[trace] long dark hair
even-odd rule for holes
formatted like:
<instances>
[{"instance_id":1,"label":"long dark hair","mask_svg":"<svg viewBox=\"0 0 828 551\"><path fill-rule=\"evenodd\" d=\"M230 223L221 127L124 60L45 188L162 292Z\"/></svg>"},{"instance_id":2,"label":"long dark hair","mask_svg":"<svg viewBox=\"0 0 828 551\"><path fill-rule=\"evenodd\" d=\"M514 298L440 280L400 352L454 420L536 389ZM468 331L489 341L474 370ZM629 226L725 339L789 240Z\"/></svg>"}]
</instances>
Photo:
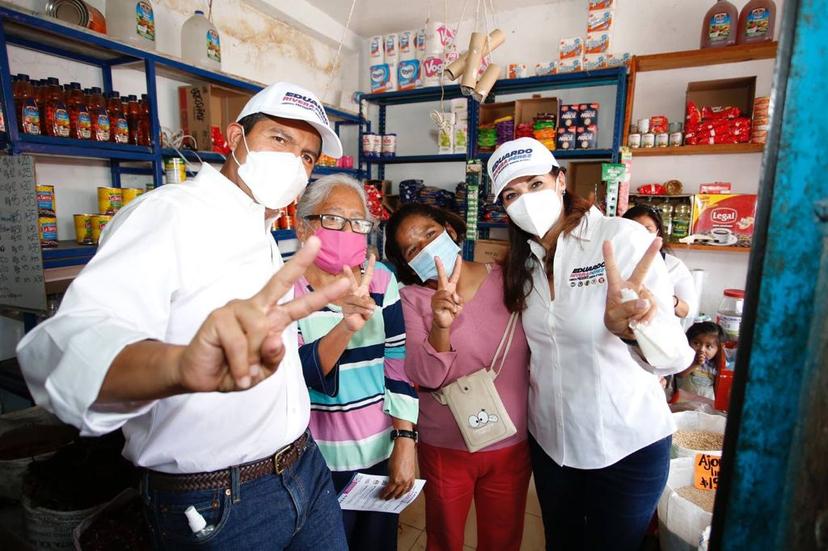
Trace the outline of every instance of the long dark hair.
<instances>
[{"instance_id":1,"label":"long dark hair","mask_svg":"<svg viewBox=\"0 0 828 551\"><path fill-rule=\"evenodd\" d=\"M655 224L657 232L657 236L662 238L662 245L661 249L662 256L666 253L672 254L672 250L669 246L668 241L669 236L665 236L664 226L662 217L659 211L655 208L648 205L639 204L629 209L624 213L623 218L634 220L643 217L649 217Z\"/></svg>"},{"instance_id":2,"label":"long dark hair","mask_svg":"<svg viewBox=\"0 0 828 551\"><path fill-rule=\"evenodd\" d=\"M531 251L528 240L534 237L509 221L508 230L509 251L503 266L504 290L504 303L509 312L522 312L526 307L526 301L533 288L533 284L531 268L527 261L531 258ZM570 234L580 223L582 218L591 208L590 202L568 191L563 196L563 213L564 221L557 234L549 237L554 244L560 234ZM544 268L547 274L551 274L553 259L554 254L547 254ZM562 170L556 166L549 173L556 179Z\"/></svg>"},{"instance_id":3,"label":"long dark hair","mask_svg":"<svg viewBox=\"0 0 828 551\"><path fill-rule=\"evenodd\" d=\"M434 206L417 203L407 203L394 212L386 224L385 235L385 255L394 266L397 273L397 279L404 284L409 285L413 284L422 285L423 283L407 262L396 238L397 231L404 220L412 216L420 216L431 219L443 227L450 226L455 232L461 244L465 237L466 229L465 223L461 217L454 213Z\"/></svg>"}]
</instances>

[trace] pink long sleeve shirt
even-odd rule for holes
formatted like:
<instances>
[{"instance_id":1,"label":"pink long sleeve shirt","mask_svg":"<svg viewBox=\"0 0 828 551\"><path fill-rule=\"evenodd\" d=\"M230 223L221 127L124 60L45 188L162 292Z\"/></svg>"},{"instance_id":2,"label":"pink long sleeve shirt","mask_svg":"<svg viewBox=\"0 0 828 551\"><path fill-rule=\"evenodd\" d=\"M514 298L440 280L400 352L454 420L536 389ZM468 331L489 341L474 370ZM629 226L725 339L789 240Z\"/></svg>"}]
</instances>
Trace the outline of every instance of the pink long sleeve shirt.
<instances>
[{"instance_id":1,"label":"pink long sleeve shirt","mask_svg":"<svg viewBox=\"0 0 828 551\"><path fill-rule=\"evenodd\" d=\"M432 446L467 450L459 429L448 407L441 404L431 394L430 390L437 389L477 370L489 366L503 335L510 315L502 301L502 271L498 266L495 265L471 301L465 304L461 313L452 325L450 333L451 351L437 352L428 341L432 321L431 298L435 290L417 285L407 286L400 290L406 327L406 346L405 371L411 382L419 386L420 403L418 426L421 441ZM486 451L504 448L525 440L527 436L527 408L529 384L529 349L522 325L518 323L506 360L495 384L506 409L518 431L510 438L482 450Z\"/></svg>"}]
</instances>

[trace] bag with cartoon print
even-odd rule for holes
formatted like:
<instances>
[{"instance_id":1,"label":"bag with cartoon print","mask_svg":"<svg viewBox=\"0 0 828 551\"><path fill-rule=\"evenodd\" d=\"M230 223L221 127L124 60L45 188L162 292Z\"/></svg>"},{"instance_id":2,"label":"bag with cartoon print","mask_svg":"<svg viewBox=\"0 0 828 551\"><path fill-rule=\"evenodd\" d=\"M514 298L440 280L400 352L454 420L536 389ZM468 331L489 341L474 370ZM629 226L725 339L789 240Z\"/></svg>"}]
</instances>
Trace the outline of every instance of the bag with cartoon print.
<instances>
[{"instance_id":1,"label":"bag with cartoon print","mask_svg":"<svg viewBox=\"0 0 828 551\"><path fill-rule=\"evenodd\" d=\"M517 312L510 316L503 336L489 368L484 368L462 377L431 394L442 404L448 406L458 426L469 451L475 452L515 435L517 431L502 402L494 382L502 369L509 350L518 320ZM496 372L495 368L499 357L499 365Z\"/></svg>"}]
</instances>

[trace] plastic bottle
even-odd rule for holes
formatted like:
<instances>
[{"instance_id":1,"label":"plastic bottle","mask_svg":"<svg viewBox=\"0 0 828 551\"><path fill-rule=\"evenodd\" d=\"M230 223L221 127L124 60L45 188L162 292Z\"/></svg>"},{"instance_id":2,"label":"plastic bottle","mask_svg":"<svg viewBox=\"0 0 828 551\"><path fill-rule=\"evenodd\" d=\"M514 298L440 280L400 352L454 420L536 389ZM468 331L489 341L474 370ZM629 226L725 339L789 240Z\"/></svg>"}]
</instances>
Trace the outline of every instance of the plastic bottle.
<instances>
[{"instance_id":1,"label":"plastic bottle","mask_svg":"<svg viewBox=\"0 0 828 551\"><path fill-rule=\"evenodd\" d=\"M67 101L70 119L70 138L85 140L91 139L92 133L91 115L87 106L86 99L80 88L80 83L74 82L69 84L69 91Z\"/></svg>"},{"instance_id":2,"label":"plastic bottle","mask_svg":"<svg viewBox=\"0 0 828 551\"><path fill-rule=\"evenodd\" d=\"M63 90L57 78L49 78L48 83L47 98L45 104L45 115L46 135L58 137L69 137L70 133L70 117L65 103Z\"/></svg>"},{"instance_id":3,"label":"plastic bottle","mask_svg":"<svg viewBox=\"0 0 828 551\"><path fill-rule=\"evenodd\" d=\"M92 139L101 142L106 142L110 141L111 130L108 112L100 87L94 87L89 90L88 106L92 122Z\"/></svg>"},{"instance_id":4,"label":"plastic bottle","mask_svg":"<svg viewBox=\"0 0 828 551\"><path fill-rule=\"evenodd\" d=\"M189 63L214 70L221 70L221 56L220 37L216 28L204 15L201 10L197 10L182 26L181 37L181 46L182 58Z\"/></svg>"},{"instance_id":5,"label":"plastic bottle","mask_svg":"<svg viewBox=\"0 0 828 551\"><path fill-rule=\"evenodd\" d=\"M138 137L139 131L139 126L141 114L137 98L135 95L129 95L127 99L127 108L126 115L128 126L129 137L128 142L134 145L139 145L139 141Z\"/></svg>"},{"instance_id":6,"label":"plastic bottle","mask_svg":"<svg viewBox=\"0 0 828 551\"><path fill-rule=\"evenodd\" d=\"M701 48L730 46L736 43L736 29L738 22L738 11L735 6L726 0L717 0L716 4L712 6L705 16L703 23L701 35Z\"/></svg>"},{"instance_id":7,"label":"plastic bottle","mask_svg":"<svg viewBox=\"0 0 828 551\"><path fill-rule=\"evenodd\" d=\"M741 44L769 41L773 39L774 33L776 10L775 3L771 0L750 0L742 9L739 18L737 43Z\"/></svg>"},{"instance_id":8,"label":"plastic bottle","mask_svg":"<svg viewBox=\"0 0 828 551\"><path fill-rule=\"evenodd\" d=\"M106 0L106 22L108 33L112 37L129 43L142 48L155 49L155 35L156 27L153 6L151 0Z\"/></svg>"},{"instance_id":9,"label":"plastic bottle","mask_svg":"<svg viewBox=\"0 0 828 551\"><path fill-rule=\"evenodd\" d=\"M110 126L110 142L125 144L129 142L129 129L128 122L122 109L120 94L116 91L112 91L107 95L108 99L107 110L108 110Z\"/></svg>"},{"instance_id":10,"label":"plastic bottle","mask_svg":"<svg viewBox=\"0 0 828 551\"><path fill-rule=\"evenodd\" d=\"M139 103L140 108L140 112L138 134L138 144L148 146L152 144L151 136L151 130L149 102L148 96L143 94Z\"/></svg>"},{"instance_id":11,"label":"plastic bottle","mask_svg":"<svg viewBox=\"0 0 828 551\"><path fill-rule=\"evenodd\" d=\"M23 133L33 135L41 135L41 128L40 113L34 95L34 90L28 75L23 74L19 74L17 84L16 112L18 120L18 124L19 130Z\"/></svg>"},{"instance_id":12,"label":"plastic bottle","mask_svg":"<svg viewBox=\"0 0 828 551\"><path fill-rule=\"evenodd\" d=\"M723 296L717 311L716 322L723 328L727 342L738 342L743 309L744 297L744 290L736 289L724 289Z\"/></svg>"}]
</instances>

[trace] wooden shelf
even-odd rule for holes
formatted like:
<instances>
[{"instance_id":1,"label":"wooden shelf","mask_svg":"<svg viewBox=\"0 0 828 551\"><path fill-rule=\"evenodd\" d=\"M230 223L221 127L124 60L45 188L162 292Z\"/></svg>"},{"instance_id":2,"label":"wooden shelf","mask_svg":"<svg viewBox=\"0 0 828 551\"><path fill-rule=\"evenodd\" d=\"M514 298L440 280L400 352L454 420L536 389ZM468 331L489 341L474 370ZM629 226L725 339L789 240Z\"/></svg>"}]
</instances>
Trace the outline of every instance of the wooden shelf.
<instances>
[{"instance_id":1,"label":"wooden shelf","mask_svg":"<svg viewBox=\"0 0 828 551\"><path fill-rule=\"evenodd\" d=\"M675 251L685 251L689 250L696 251L724 252L743 253L749 253L752 249L748 247L727 246L705 245L695 244L691 245L687 245L679 243L670 243L669 246Z\"/></svg>"},{"instance_id":2,"label":"wooden shelf","mask_svg":"<svg viewBox=\"0 0 828 551\"><path fill-rule=\"evenodd\" d=\"M705 66L776 58L777 42L764 42L752 44L737 45L726 47L672 52L639 56L635 57L636 70L640 72L647 71L653 71Z\"/></svg>"},{"instance_id":3,"label":"wooden shelf","mask_svg":"<svg viewBox=\"0 0 828 551\"><path fill-rule=\"evenodd\" d=\"M743 143L745 144L725 144L703 145L694 145L674 147L636 148L631 150L634 157L655 156L698 155L716 155L739 154L762 153L764 150L764 144Z\"/></svg>"}]
</instances>

